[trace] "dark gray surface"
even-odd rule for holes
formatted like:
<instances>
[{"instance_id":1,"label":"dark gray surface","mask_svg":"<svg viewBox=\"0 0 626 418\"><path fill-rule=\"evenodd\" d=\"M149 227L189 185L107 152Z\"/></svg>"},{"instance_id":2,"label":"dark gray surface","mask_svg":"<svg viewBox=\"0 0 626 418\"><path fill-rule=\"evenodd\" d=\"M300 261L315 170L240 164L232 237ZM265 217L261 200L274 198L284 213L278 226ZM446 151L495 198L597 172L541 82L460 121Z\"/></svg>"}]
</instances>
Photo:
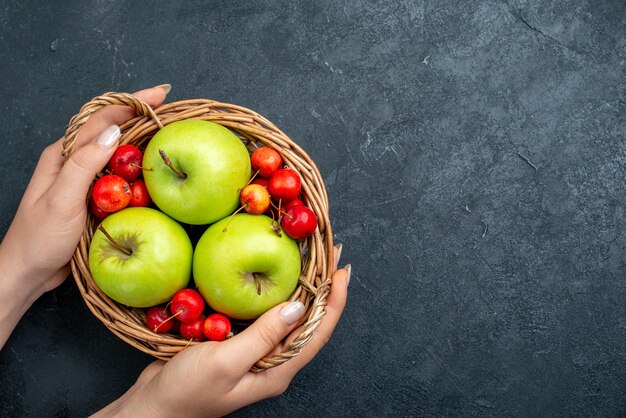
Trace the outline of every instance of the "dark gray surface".
<instances>
[{"instance_id":1,"label":"dark gray surface","mask_svg":"<svg viewBox=\"0 0 626 418\"><path fill-rule=\"evenodd\" d=\"M236 412L236 416L614 416L626 414L626 261L625 257L626 3L622 1L467 1L365 2L359 1L277 2L270 1L129 3L75 0L56 4L2 1L0 5L0 124L2 128L0 229L6 231L41 150L63 132L64 125L86 100L106 90L129 91L166 82L174 84L169 100L204 97L242 104L267 116L311 153L328 183L336 241L344 243L344 261L354 263L348 306L333 339L314 362L297 377L285 395ZM109 403L127 389L150 359L115 338L88 312L71 280L33 305L0 355L0 414L7 416L82 416Z\"/></svg>"}]
</instances>

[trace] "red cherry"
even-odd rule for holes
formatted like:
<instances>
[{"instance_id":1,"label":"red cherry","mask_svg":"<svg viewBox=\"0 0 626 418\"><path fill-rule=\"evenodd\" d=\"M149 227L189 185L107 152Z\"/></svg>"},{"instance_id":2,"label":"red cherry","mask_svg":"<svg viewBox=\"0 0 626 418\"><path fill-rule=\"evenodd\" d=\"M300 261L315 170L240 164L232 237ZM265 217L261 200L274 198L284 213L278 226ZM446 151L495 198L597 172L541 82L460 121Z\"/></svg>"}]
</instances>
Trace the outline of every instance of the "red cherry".
<instances>
[{"instance_id":1,"label":"red cherry","mask_svg":"<svg viewBox=\"0 0 626 418\"><path fill-rule=\"evenodd\" d=\"M261 147L253 152L251 159L251 165L253 170L259 170L260 175L265 178L271 177L275 171L279 169L282 165L282 156L275 150L268 147Z\"/></svg>"},{"instance_id":2,"label":"red cherry","mask_svg":"<svg viewBox=\"0 0 626 418\"><path fill-rule=\"evenodd\" d=\"M268 185L268 191L273 198L277 200L281 199L287 202L296 199L300 193L301 185L301 179L298 173L292 169L280 169L275 172L270 179Z\"/></svg>"},{"instance_id":3,"label":"red cherry","mask_svg":"<svg viewBox=\"0 0 626 418\"><path fill-rule=\"evenodd\" d=\"M109 161L107 167L111 174L117 175L125 179L126 181L131 182L139 178L142 173L141 165L143 156L141 151L135 145L126 144L118 147Z\"/></svg>"},{"instance_id":4,"label":"red cherry","mask_svg":"<svg viewBox=\"0 0 626 418\"><path fill-rule=\"evenodd\" d=\"M268 187L268 180L264 178L256 178L249 184L257 184L262 186L266 188Z\"/></svg>"},{"instance_id":5,"label":"red cherry","mask_svg":"<svg viewBox=\"0 0 626 418\"><path fill-rule=\"evenodd\" d=\"M197 341L203 341L205 338L203 330L205 319L204 315L200 315L197 319L191 322L185 323L180 324L180 333L183 338L188 339L193 339Z\"/></svg>"},{"instance_id":6,"label":"red cherry","mask_svg":"<svg viewBox=\"0 0 626 418\"><path fill-rule=\"evenodd\" d=\"M285 212L286 212L293 207L298 206L302 206L304 205L303 201L298 198L288 202L287 203L282 205L281 210L282 210Z\"/></svg>"},{"instance_id":7,"label":"red cherry","mask_svg":"<svg viewBox=\"0 0 626 418\"><path fill-rule=\"evenodd\" d=\"M148 328L155 332L160 333L165 333L171 330L174 325L174 321L166 307L162 305L160 305L148 309L146 312L146 324Z\"/></svg>"},{"instance_id":8,"label":"red cherry","mask_svg":"<svg viewBox=\"0 0 626 418\"><path fill-rule=\"evenodd\" d=\"M303 205L290 208L282 218L281 225L287 235L294 239L303 239L312 235L317 227L317 217L311 209Z\"/></svg>"},{"instance_id":9,"label":"red cherry","mask_svg":"<svg viewBox=\"0 0 626 418\"><path fill-rule=\"evenodd\" d=\"M240 201L247 213L254 214L260 214L266 212L270 205L271 199L268 190L263 186L256 184L249 184L243 188L240 194Z\"/></svg>"},{"instance_id":10,"label":"red cherry","mask_svg":"<svg viewBox=\"0 0 626 418\"><path fill-rule=\"evenodd\" d=\"M97 205L93 199L91 199L89 203L89 209L93 216L95 216L97 219L102 220L106 218L110 213L102 210Z\"/></svg>"},{"instance_id":11,"label":"red cherry","mask_svg":"<svg viewBox=\"0 0 626 418\"><path fill-rule=\"evenodd\" d=\"M126 207L131 199L131 193L129 184L122 178L116 175L105 175L96 181L92 190L92 197L98 207L107 212L116 212Z\"/></svg>"},{"instance_id":12,"label":"red cherry","mask_svg":"<svg viewBox=\"0 0 626 418\"><path fill-rule=\"evenodd\" d=\"M147 207L151 204L152 200L145 184L145 181L141 179L138 179L130 185L132 198L129 203L129 207Z\"/></svg>"},{"instance_id":13,"label":"red cherry","mask_svg":"<svg viewBox=\"0 0 626 418\"><path fill-rule=\"evenodd\" d=\"M193 321L201 315L204 309L204 300L198 292L192 289L181 289L173 297L170 306L172 312L180 322L185 323Z\"/></svg>"},{"instance_id":14,"label":"red cherry","mask_svg":"<svg viewBox=\"0 0 626 418\"><path fill-rule=\"evenodd\" d=\"M231 330L231 323L227 317L218 313L214 313L216 314L209 315L206 319L203 326L203 332L207 339L211 341L224 341L230 332Z\"/></svg>"}]
</instances>

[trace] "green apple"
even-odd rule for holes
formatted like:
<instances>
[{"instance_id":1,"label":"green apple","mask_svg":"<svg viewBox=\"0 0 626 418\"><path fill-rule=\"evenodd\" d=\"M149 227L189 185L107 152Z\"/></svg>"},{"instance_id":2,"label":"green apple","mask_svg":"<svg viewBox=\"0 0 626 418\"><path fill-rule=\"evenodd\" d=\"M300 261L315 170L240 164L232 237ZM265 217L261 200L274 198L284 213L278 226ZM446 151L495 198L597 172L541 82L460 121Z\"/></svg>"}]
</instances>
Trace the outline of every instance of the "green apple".
<instances>
[{"instance_id":1,"label":"green apple","mask_svg":"<svg viewBox=\"0 0 626 418\"><path fill-rule=\"evenodd\" d=\"M112 299L122 304L134 307L150 307L170 300L173 295L188 284L191 274L193 251L191 242L182 226L162 212L149 208L135 207L125 209L107 216L96 231L92 239L89 251L89 267L94 280L100 289Z\"/></svg>"},{"instance_id":2,"label":"green apple","mask_svg":"<svg viewBox=\"0 0 626 418\"><path fill-rule=\"evenodd\" d=\"M272 307L287 300L296 288L300 274L301 261L298 244L284 233L280 237L272 230L272 220L264 215L237 214L230 218L226 218L210 226L200 239L195 250L193 260L193 273L196 285L208 304L215 310L235 319L247 320L256 318Z\"/></svg>"},{"instance_id":3,"label":"green apple","mask_svg":"<svg viewBox=\"0 0 626 418\"><path fill-rule=\"evenodd\" d=\"M196 225L212 223L232 213L239 205L239 193L249 180L251 171L249 154L242 142L234 133L222 126L212 122L197 120L185 120L172 123L159 130L150 141L145 151L142 165L145 182L150 195L155 203L164 213L181 222Z\"/></svg>"}]
</instances>

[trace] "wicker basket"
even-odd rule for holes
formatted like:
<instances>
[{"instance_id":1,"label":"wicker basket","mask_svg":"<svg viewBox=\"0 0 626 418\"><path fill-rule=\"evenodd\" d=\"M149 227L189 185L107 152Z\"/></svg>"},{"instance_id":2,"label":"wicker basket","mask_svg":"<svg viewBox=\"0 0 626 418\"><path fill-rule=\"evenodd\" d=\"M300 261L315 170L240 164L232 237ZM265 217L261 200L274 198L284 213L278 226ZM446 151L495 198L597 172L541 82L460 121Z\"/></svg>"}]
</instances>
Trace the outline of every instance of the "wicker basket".
<instances>
[{"instance_id":1,"label":"wicker basket","mask_svg":"<svg viewBox=\"0 0 626 418\"><path fill-rule=\"evenodd\" d=\"M259 360L251 369L258 372L282 364L298 354L311 339L326 311L326 299L330 289L331 268L333 260L333 239L329 220L328 199L321 175L312 160L301 148L269 121L255 112L240 106L203 99L184 100L163 105L155 110L128 93L105 93L84 105L78 114L71 119L65 134L63 155L68 158L74 148L78 131L93 113L106 106L113 105L126 105L134 109L137 116L120 126L122 132L121 143L129 143L142 147L162 127L176 121L188 119L208 120L224 126L235 132L250 150L260 146L268 146L280 152L286 165L298 171L302 179L303 200L314 212L318 219L318 227L314 235L301 242L302 267L299 283L290 300L300 300L306 306L306 312L300 323L299 334L282 352ZM88 260L89 246L98 222L89 215L78 246L71 261L72 272L82 296L90 311L116 335L134 347L159 359L167 360L188 346L198 344L172 335L155 333L146 327L144 310L123 306L111 300L97 287L90 273Z\"/></svg>"}]
</instances>

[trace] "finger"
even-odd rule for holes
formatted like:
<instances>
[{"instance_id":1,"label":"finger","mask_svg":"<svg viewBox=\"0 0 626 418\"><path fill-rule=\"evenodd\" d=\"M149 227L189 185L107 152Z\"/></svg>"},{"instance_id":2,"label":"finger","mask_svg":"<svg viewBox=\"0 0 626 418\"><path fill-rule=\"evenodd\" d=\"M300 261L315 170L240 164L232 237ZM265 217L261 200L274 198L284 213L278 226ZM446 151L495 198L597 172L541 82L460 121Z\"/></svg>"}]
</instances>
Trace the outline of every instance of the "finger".
<instances>
[{"instance_id":1,"label":"finger","mask_svg":"<svg viewBox=\"0 0 626 418\"><path fill-rule=\"evenodd\" d=\"M54 201L61 202L67 207L80 204L84 205L89 188L96 174L104 168L114 151L118 142L120 135L120 128L116 125L111 125L106 129L96 138L74 152L62 167L56 179L53 183L48 191L49 195Z\"/></svg>"},{"instance_id":2,"label":"finger","mask_svg":"<svg viewBox=\"0 0 626 418\"><path fill-rule=\"evenodd\" d=\"M270 352L265 355L265 357L271 357L279 353L285 349L285 346L295 338L295 334L294 336L290 338L288 337L285 344L280 344L273 348ZM333 268L332 270L334 273L337 269L337 265L341 256L342 244L338 244L334 246L333 257L334 262L333 263ZM297 328L302 329L303 327Z\"/></svg>"},{"instance_id":3,"label":"finger","mask_svg":"<svg viewBox=\"0 0 626 418\"><path fill-rule=\"evenodd\" d=\"M337 271L333 276L333 283L331 292L328 298L327 312L320 326L316 331L312 340L303 349L300 354L281 365L261 373L246 373L240 380L234 390L241 399L243 404L247 404L282 394L288 387L295 374L311 361L330 337L344 308L347 295L347 285L350 273L350 267L345 268ZM292 333L288 339L293 340L301 331L302 327Z\"/></svg>"},{"instance_id":4,"label":"finger","mask_svg":"<svg viewBox=\"0 0 626 418\"><path fill-rule=\"evenodd\" d=\"M244 374L260 359L275 348L294 328L296 323L304 313L305 307L300 301L284 303L273 308L264 314L245 330L234 337L221 344L219 348L224 354L233 366L236 373Z\"/></svg>"},{"instance_id":5,"label":"finger","mask_svg":"<svg viewBox=\"0 0 626 418\"><path fill-rule=\"evenodd\" d=\"M337 270L339 261L340 261L342 250L343 245L340 243L334 246L334 259L333 257L334 262L332 272L333 273Z\"/></svg>"},{"instance_id":6,"label":"finger","mask_svg":"<svg viewBox=\"0 0 626 418\"><path fill-rule=\"evenodd\" d=\"M63 137L43 150L30 182L24 195L25 202L33 202L39 199L51 185L60 171L65 161L62 155L64 138ZM134 116L134 111L128 106L108 106L93 114L79 132L77 138L76 150L111 125L119 125ZM133 95L154 108L162 104L171 87L167 85L162 85L133 93Z\"/></svg>"},{"instance_id":7,"label":"finger","mask_svg":"<svg viewBox=\"0 0 626 418\"><path fill-rule=\"evenodd\" d=\"M132 108L127 106L116 105L114 106L106 106L93 114L79 131L76 140L76 146L77 148L88 142L99 133L111 125L120 125L135 116L135 112ZM162 104L171 88L169 84L158 86L132 93L132 95L141 100L153 108L160 106Z\"/></svg>"},{"instance_id":8,"label":"finger","mask_svg":"<svg viewBox=\"0 0 626 418\"><path fill-rule=\"evenodd\" d=\"M64 160L62 154L63 144L62 146L63 138L45 148L40 156L39 160L24 194L23 202L33 202L37 200L41 197L54 181L59 172Z\"/></svg>"},{"instance_id":9,"label":"finger","mask_svg":"<svg viewBox=\"0 0 626 418\"><path fill-rule=\"evenodd\" d=\"M337 324L346 304L348 285L350 278L351 270L351 266L348 264L345 268L338 270L333 274L331 290L327 300L326 314L323 318L312 339L302 350L300 354L281 365L267 371L276 376L275 379L286 379L291 380L295 374L311 361L329 340ZM289 339L293 339L296 335L291 335Z\"/></svg>"}]
</instances>

